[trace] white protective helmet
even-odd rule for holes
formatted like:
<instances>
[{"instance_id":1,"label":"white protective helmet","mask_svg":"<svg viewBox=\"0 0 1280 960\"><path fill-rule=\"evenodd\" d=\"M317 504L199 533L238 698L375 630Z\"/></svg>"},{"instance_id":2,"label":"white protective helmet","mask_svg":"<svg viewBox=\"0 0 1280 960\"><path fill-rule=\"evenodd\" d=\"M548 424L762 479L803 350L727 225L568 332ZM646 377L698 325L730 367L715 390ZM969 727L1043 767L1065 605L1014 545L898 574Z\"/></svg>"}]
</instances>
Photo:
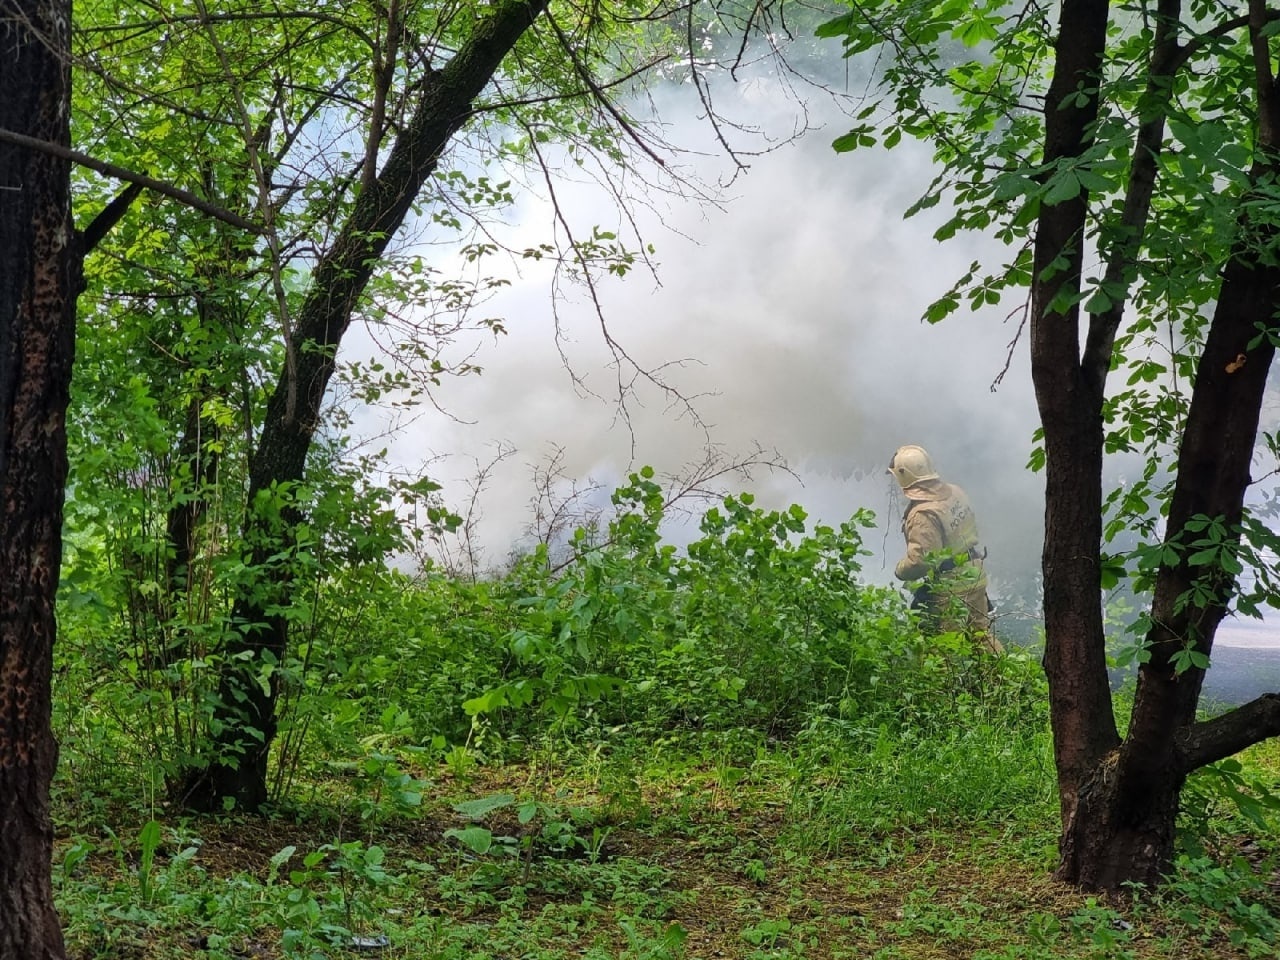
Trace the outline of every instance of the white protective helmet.
<instances>
[{"instance_id":1,"label":"white protective helmet","mask_svg":"<svg viewBox=\"0 0 1280 960\"><path fill-rule=\"evenodd\" d=\"M893 475L904 491L918 482L940 478L926 449L916 445L905 445L898 448L891 459L887 472Z\"/></svg>"}]
</instances>

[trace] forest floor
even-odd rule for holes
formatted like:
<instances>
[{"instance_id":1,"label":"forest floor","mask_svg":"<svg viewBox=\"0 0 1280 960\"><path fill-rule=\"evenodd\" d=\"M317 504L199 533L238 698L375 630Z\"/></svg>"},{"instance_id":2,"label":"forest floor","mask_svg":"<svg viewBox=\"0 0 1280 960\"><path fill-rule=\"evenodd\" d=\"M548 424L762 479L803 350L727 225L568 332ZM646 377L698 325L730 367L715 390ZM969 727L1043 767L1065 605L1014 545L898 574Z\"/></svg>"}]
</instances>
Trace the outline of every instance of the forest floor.
<instances>
[{"instance_id":1,"label":"forest floor","mask_svg":"<svg viewBox=\"0 0 1280 960\"><path fill-rule=\"evenodd\" d=\"M1276 955L1280 896L1274 838L1227 835L1182 864L1174 880L1158 896L1110 902L1083 895L1050 879L1055 841L1051 804L979 820L940 812L907 825L895 823L896 796L883 796L885 816L870 825L842 821L839 772L809 778L777 755L762 751L741 766L703 760L637 764L588 759L414 771L426 789L391 804L387 790L407 787L398 767L316 782L309 799L276 809L271 817L182 818L158 805L142 814L80 799L61 811L54 873L71 956L78 958L234 958L319 957L674 960L678 958L975 960L1057 958L1244 958Z\"/></svg>"}]
</instances>

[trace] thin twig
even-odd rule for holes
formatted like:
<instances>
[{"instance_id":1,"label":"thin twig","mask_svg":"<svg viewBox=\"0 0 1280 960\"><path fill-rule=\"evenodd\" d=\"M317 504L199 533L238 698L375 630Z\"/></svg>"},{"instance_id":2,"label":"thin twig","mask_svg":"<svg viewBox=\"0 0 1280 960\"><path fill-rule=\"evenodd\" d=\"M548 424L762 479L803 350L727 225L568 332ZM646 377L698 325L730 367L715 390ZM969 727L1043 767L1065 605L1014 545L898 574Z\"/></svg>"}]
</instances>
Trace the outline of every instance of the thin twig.
<instances>
[{"instance_id":1,"label":"thin twig","mask_svg":"<svg viewBox=\"0 0 1280 960\"><path fill-rule=\"evenodd\" d=\"M665 167L665 162L644 140L633 126L614 105L577 55L570 41L548 8L545 14L545 18L556 35L579 77L591 92L595 100L608 112L621 128L649 158L660 166Z\"/></svg>"}]
</instances>

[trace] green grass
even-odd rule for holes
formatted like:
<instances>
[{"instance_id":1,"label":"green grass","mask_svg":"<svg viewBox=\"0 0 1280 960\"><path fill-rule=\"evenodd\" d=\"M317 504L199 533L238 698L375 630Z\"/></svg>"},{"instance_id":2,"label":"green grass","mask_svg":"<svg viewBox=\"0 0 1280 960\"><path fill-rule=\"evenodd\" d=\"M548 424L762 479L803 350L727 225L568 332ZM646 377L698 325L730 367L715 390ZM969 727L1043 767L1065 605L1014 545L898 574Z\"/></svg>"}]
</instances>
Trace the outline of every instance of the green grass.
<instances>
[{"instance_id":1,"label":"green grass","mask_svg":"<svg viewBox=\"0 0 1280 960\"><path fill-rule=\"evenodd\" d=\"M658 744L629 740L536 752L517 764L415 768L426 789L421 807L349 802L350 780L316 783L313 800L279 810L274 818L185 819L122 803L80 806L61 797L56 883L70 950L75 957L354 957L353 945L382 945L377 957L505 958L905 958L1240 958L1274 956L1279 931L1274 844L1221 817L1205 840L1217 848L1217 859L1188 859L1157 898L1102 904L1049 879L1057 828L1043 728L1001 727L991 719L912 737L825 718L792 742L768 743L753 735L685 737Z\"/></svg>"}]
</instances>

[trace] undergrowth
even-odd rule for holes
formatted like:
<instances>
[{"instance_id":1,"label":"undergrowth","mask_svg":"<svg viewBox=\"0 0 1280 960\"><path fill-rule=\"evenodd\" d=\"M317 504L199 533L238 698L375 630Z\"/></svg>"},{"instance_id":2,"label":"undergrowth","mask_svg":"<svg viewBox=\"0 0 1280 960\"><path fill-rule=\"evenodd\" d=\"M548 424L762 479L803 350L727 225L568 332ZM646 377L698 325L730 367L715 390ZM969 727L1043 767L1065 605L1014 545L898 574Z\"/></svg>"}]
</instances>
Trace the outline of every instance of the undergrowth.
<instances>
[{"instance_id":1,"label":"undergrowth","mask_svg":"<svg viewBox=\"0 0 1280 960\"><path fill-rule=\"evenodd\" d=\"M1267 745L1203 772L1188 785L1177 869L1159 894L1103 903L1053 883L1058 813L1043 675L1034 654L981 655L964 636L923 637L897 592L859 583L860 532L871 518L809 530L802 510L763 511L742 495L704 514L700 538L681 551L662 541L662 494L644 471L615 495L619 515L605 527L579 530L559 562L540 549L488 582L363 568L344 582L320 585L307 639L280 669L284 705L273 767L273 804L265 817L187 817L165 794L183 749L164 739L179 727L186 743L207 716L206 661L174 655L171 686L152 688L105 602L81 602L63 615L57 722L64 750L55 789L58 835L54 882L74 957L241 957L694 958L870 958L1265 957L1280 949L1274 783L1280 759Z\"/></svg>"}]
</instances>

